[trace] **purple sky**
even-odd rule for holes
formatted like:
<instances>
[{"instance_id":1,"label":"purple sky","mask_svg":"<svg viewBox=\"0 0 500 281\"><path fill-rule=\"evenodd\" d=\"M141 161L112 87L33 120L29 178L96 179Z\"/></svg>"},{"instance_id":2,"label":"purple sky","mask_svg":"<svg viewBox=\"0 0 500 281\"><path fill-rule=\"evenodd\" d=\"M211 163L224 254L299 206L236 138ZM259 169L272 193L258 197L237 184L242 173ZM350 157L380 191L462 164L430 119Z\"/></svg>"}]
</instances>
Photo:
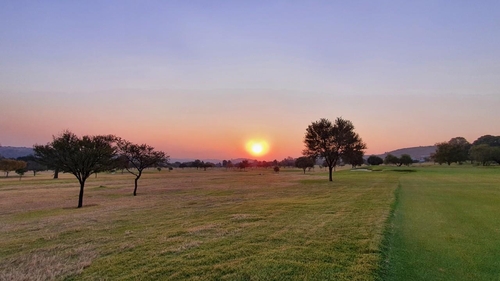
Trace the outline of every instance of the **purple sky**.
<instances>
[{"instance_id":1,"label":"purple sky","mask_svg":"<svg viewBox=\"0 0 500 281\"><path fill-rule=\"evenodd\" d=\"M306 126L323 117L333 120L339 116L351 120L368 147L367 153L379 153L403 147L434 144L460 135L471 141L484 134L500 135L500 1L246 1L94 1L2 1L0 16L0 144L14 146L29 146L50 141L52 136L68 128L78 134L115 134L137 143L147 143L165 151L174 158L223 158L246 157L245 144L249 139L265 139L269 144L269 159L300 155Z\"/></svg>"}]
</instances>

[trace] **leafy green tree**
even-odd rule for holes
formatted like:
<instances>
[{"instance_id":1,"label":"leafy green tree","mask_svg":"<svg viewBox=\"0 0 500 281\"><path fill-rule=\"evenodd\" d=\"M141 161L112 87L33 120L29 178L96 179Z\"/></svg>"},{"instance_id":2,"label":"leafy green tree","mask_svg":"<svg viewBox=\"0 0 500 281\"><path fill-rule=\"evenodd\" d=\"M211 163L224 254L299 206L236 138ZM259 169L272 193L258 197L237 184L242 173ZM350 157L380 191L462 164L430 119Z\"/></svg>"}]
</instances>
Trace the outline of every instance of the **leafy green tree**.
<instances>
[{"instance_id":1,"label":"leafy green tree","mask_svg":"<svg viewBox=\"0 0 500 281\"><path fill-rule=\"evenodd\" d=\"M361 151L367 147L362 141L358 134L354 132L354 127L351 121L340 118L336 119L334 125L327 119L323 118L318 121L314 122L306 128L306 133L304 141L306 147L303 152L303 155L316 159L319 157L323 158L328 166L329 170L329 181L333 181L332 174L334 168L342 157L346 157L355 151Z\"/></svg>"},{"instance_id":2,"label":"leafy green tree","mask_svg":"<svg viewBox=\"0 0 500 281\"><path fill-rule=\"evenodd\" d=\"M375 155L372 155L368 157L367 162L368 164L373 165L379 165L384 163L384 160L382 158Z\"/></svg>"},{"instance_id":3,"label":"leafy green tree","mask_svg":"<svg viewBox=\"0 0 500 281\"><path fill-rule=\"evenodd\" d=\"M78 208L83 207L83 198L85 182L91 174L103 171L104 167L110 167L116 154L116 148L114 144L116 137L111 135L85 136L80 138L68 130L57 137L53 136L53 141L45 145L34 145L35 158L41 163L48 163L57 169L61 171L73 174L78 180L80 184L80 190L78 204Z\"/></svg>"},{"instance_id":4,"label":"leafy green tree","mask_svg":"<svg viewBox=\"0 0 500 281\"><path fill-rule=\"evenodd\" d=\"M308 157L302 156L304 157L300 157L295 160L295 166L299 168L303 169L305 175L306 168L314 168L315 161L309 157Z\"/></svg>"},{"instance_id":5,"label":"leafy green tree","mask_svg":"<svg viewBox=\"0 0 500 281\"><path fill-rule=\"evenodd\" d=\"M392 164L395 165L399 165L399 158L391 154L388 154L384 159L384 164L388 165Z\"/></svg>"},{"instance_id":6,"label":"leafy green tree","mask_svg":"<svg viewBox=\"0 0 500 281\"><path fill-rule=\"evenodd\" d=\"M133 195L137 196L138 181L142 175L144 169L151 167L155 167L159 166L163 163L168 161L169 156L166 156L164 152L160 151L155 151L153 147L146 144L137 145L125 140L120 140L117 142L118 148L118 152L120 156L126 158L129 164L125 168L128 172L135 176L134 184L134 188Z\"/></svg>"},{"instance_id":7,"label":"leafy green tree","mask_svg":"<svg viewBox=\"0 0 500 281\"><path fill-rule=\"evenodd\" d=\"M5 159L5 158L0 160L0 170L4 171L6 175L6 177L8 177L10 172L13 171L22 170L20 169L25 169L26 165L26 162L24 161L15 160L11 159Z\"/></svg>"},{"instance_id":8,"label":"leafy green tree","mask_svg":"<svg viewBox=\"0 0 500 281\"><path fill-rule=\"evenodd\" d=\"M431 157L434 161L435 162L440 164L446 163L450 166L453 161L452 153L453 149L452 146L447 142L443 142L441 143L437 143L436 146L436 151L435 153L431 155Z\"/></svg>"},{"instance_id":9,"label":"leafy green tree","mask_svg":"<svg viewBox=\"0 0 500 281\"><path fill-rule=\"evenodd\" d=\"M455 162L460 164L468 160L469 160L469 151L471 147L470 143L466 139L462 137L456 137L447 142L437 143L436 146L436 152L432 156L434 161L440 164L446 163L450 165Z\"/></svg>"},{"instance_id":10,"label":"leafy green tree","mask_svg":"<svg viewBox=\"0 0 500 281\"><path fill-rule=\"evenodd\" d=\"M493 147L487 144L481 144L477 145L473 145L471 149L470 150L470 155L472 160L480 163L484 166L488 165L490 162L495 161L496 156L495 158L496 147Z\"/></svg>"},{"instance_id":11,"label":"leafy green tree","mask_svg":"<svg viewBox=\"0 0 500 281\"><path fill-rule=\"evenodd\" d=\"M409 166L413 163L413 160L409 154L402 154L400 158L399 157L399 162L398 166L404 165Z\"/></svg>"},{"instance_id":12,"label":"leafy green tree","mask_svg":"<svg viewBox=\"0 0 500 281\"><path fill-rule=\"evenodd\" d=\"M474 146L484 144L494 147L500 147L500 136L485 135L480 137L471 144L474 145Z\"/></svg>"},{"instance_id":13,"label":"leafy green tree","mask_svg":"<svg viewBox=\"0 0 500 281\"><path fill-rule=\"evenodd\" d=\"M450 158L452 162L455 162L461 164L466 161L469 160L469 151L471 147L471 145L465 138L461 137L456 137L449 140L448 143L451 147L451 152Z\"/></svg>"}]
</instances>

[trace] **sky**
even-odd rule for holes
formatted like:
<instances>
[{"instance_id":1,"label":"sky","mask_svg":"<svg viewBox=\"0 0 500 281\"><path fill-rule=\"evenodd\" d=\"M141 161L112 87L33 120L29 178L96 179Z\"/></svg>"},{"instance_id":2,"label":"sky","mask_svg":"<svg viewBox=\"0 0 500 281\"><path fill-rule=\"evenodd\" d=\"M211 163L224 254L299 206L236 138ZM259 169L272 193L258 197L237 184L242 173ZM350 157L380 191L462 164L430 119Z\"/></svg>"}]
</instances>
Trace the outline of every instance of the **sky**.
<instances>
[{"instance_id":1,"label":"sky","mask_svg":"<svg viewBox=\"0 0 500 281\"><path fill-rule=\"evenodd\" d=\"M147 143L175 158L206 158L227 159L250 156L244 145L251 140L268 142L268 154L256 158L267 160L301 156L306 127L321 118L333 120L339 117L352 121L356 131L367 145L366 154L377 154L405 147L432 145L461 135L471 142L485 134L500 135L500 1L171 1L14 1L2 0L0 12L0 144L4 146L29 146L46 143L66 129L80 135L113 134L137 143Z\"/></svg>"}]
</instances>

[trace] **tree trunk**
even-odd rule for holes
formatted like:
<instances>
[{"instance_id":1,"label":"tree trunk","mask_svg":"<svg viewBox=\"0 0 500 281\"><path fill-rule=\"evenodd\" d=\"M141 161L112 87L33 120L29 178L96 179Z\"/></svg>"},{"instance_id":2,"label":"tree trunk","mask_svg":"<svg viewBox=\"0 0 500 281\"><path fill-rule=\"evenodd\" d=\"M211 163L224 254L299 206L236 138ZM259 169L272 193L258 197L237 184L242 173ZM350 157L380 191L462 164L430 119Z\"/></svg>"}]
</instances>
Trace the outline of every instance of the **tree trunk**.
<instances>
[{"instance_id":1,"label":"tree trunk","mask_svg":"<svg viewBox=\"0 0 500 281\"><path fill-rule=\"evenodd\" d=\"M59 170L57 167L54 171L54 175L53 179L58 179Z\"/></svg>"},{"instance_id":2,"label":"tree trunk","mask_svg":"<svg viewBox=\"0 0 500 281\"><path fill-rule=\"evenodd\" d=\"M78 208L81 208L83 205L83 201L84 187L85 181L81 181L80 184L80 191L79 195Z\"/></svg>"},{"instance_id":3,"label":"tree trunk","mask_svg":"<svg viewBox=\"0 0 500 281\"><path fill-rule=\"evenodd\" d=\"M333 168L335 167L330 166L329 169L329 181L333 181L332 174L333 172Z\"/></svg>"},{"instance_id":4,"label":"tree trunk","mask_svg":"<svg viewBox=\"0 0 500 281\"><path fill-rule=\"evenodd\" d=\"M303 168L304 173L305 175L306 168Z\"/></svg>"},{"instance_id":5,"label":"tree trunk","mask_svg":"<svg viewBox=\"0 0 500 281\"><path fill-rule=\"evenodd\" d=\"M34 169L33 174L33 176L36 176L36 171Z\"/></svg>"},{"instance_id":6,"label":"tree trunk","mask_svg":"<svg viewBox=\"0 0 500 281\"><path fill-rule=\"evenodd\" d=\"M140 176L139 176L135 178L135 186L133 194L135 197L137 193L138 181L138 180Z\"/></svg>"}]
</instances>

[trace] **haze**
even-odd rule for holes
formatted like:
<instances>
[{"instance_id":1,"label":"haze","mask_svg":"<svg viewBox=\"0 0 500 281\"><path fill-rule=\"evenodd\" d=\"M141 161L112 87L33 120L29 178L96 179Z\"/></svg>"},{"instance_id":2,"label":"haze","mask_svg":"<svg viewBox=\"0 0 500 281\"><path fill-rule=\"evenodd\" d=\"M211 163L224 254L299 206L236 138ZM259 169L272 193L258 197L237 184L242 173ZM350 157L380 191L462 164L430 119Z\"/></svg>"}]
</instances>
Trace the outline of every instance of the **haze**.
<instances>
[{"instance_id":1,"label":"haze","mask_svg":"<svg viewBox=\"0 0 500 281\"><path fill-rule=\"evenodd\" d=\"M352 121L368 148L365 154L380 153L403 147L429 145L461 135L471 142L485 134L500 135L498 108L500 104L500 1L419 1L413 4L402 1L314 1L153 1L2 1L0 12L0 144L14 146L31 146L36 143L46 143L66 128L78 134L114 134L138 143L147 143L175 158L214 158L225 159L250 156L244 146L251 139L265 139L270 146L265 160L300 155L306 126L317 119L342 117Z\"/></svg>"}]
</instances>

